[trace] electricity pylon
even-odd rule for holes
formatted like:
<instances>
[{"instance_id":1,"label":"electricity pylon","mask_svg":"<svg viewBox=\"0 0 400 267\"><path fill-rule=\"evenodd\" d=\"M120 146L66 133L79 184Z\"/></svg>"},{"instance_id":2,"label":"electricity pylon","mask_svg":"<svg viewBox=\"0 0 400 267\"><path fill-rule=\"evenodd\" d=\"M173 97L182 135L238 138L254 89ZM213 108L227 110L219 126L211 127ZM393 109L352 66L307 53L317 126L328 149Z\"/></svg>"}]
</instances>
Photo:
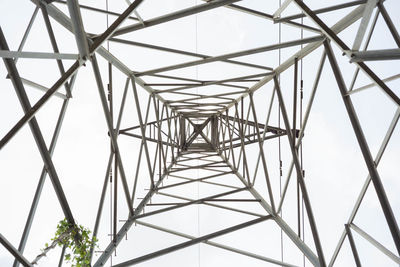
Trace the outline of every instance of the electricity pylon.
<instances>
[{"instance_id":1,"label":"electricity pylon","mask_svg":"<svg viewBox=\"0 0 400 267\"><path fill-rule=\"evenodd\" d=\"M365 0L313 8L314 4L299 0L272 1L260 5L274 5L274 12L270 14L263 11L246 7L238 0L212 0L147 19L139 15L141 4L153 1L134 0L120 13L82 4L76 0L60 1L33 0L32 4L34 11L17 50L10 46L2 29L13 25L0 25L0 55L8 72L1 75L10 80L25 114L1 137L0 149L5 148L24 126L29 125L44 165L19 244L13 244L0 234L0 241L15 259L13 266L33 266L24 253L46 177L49 177L65 217L71 225L76 225L74 213L67 199L78 197L65 194L61 181L66 178L60 176L52 157L68 106L72 100L73 88L85 85L75 83L77 75L84 67L93 69L92 86L96 86L107 127L110 144L109 158L105 165L105 177L94 182L103 185L92 234L101 241L100 252L91 247L92 266L132 266L201 243L271 264L282 266L333 266L347 239L356 266L366 264L357 249L357 239L353 238L354 232L385 255L396 265L400 264L400 232L391 201L389 201L378 166L396 127L400 114L398 93L388 85L400 77L398 73L388 76L381 75L384 65L373 65L370 61L400 60L400 35L386 7L390 1ZM325 67L337 83L329 85L342 97L342 110L346 112L368 174L350 213L343 223L342 235L337 237L337 245L332 255L327 255L313 203L304 170L302 142L306 135L306 127ZM279 32L279 41L270 44L217 55L209 55L153 44L139 42L132 33L212 11L227 10L243 16L252 16L264 21ZM373 156L352 98L367 90L374 90L385 96L397 109L376 154ZM286 238L305 259L296 262L284 253L285 249L281 242L282 258L258 254L212 240L260 223ZM172 220L171 212L184 211L194 205L243 216L242 222L196 236L148 222L154 217ZM123 260L113 256L128 234L140 230L136 225L182 238L182 242L137 256L124 255ZM373 189L394 246L392 251L354 222L369 186ZM145 70L137 71L133 62L128 65L120 55L138 47L153 52L163 52L181 56L190 56L191 60ZM17 64L18 59L46 59L56 62L60 74L49 88L24 76L24 71L18 71L24 62ZM39 110L54 98L62 98L62 104L50 143L46 144L43 132L36 117ZM41 23L47 32L53 52L24 51L24 46L29 38L35 38L30 32L34 23ZM212 79L202 79L185 75L184 68L206 68L213 63L221 63L239 68L241 74L227 78L224 69L217 71ZM81 12L102 13L115 19L101 34L88 33ZM397 47L369 49L377 23ZM64 53L56 37L60 28L69 32L77 45L75 53ZM134 163L126 164L123 147L118 139L131 137L138 150ZM270 65L255 63L242 58L261 53L279 56L279 63ZM103 212L108 194L111 202L109 221L111 228L108 238L99 234L101 224L106 223ZM290 195L295 199L294 222L281 213ZM303 66L315 77L305 98L303 92ZM121 127L127 104L135 114L129 127ZM280 33L293 30L301 31L301 37L282 41ZM32 88L45 91L36 102L31 102L27 92ZM319 66L311 66L302 61L316 54L321 54ZM207 185L205 197L187 188L192 185ZM352 78L346 82L348 67L343 65L343 57L352 64ZM282 168L281 149L286 151L288 166ZM357 82L361 76L371 82L357 88ZM125 46L121 51L108 47L110 43ZM290 48L290 55L281 60L281 52ZM276 164L271 157L278 158L279 172L272 171ZM279 144L279 149L266 149L267 144ZM296 10L295 15L284 15L288 9ZM341 35L351 28L351 38ZM179 191L192 193L192 197L180 195ZM334 21L329 14L340 14ZM121 88L115 84L125 81L125 85ZM65 251L64 247L60 259L61 266ZM157 55L147 60L157 62ZM145 192L143 199L136 196ZM277 189L277 177L281 181ZM305 233L311 233L306 241ZM37 22L40 15L44 21ZM133 241L140 244L141 238ZM255 241L254 246L263 245Z\"/></svg>"}]
</instances>

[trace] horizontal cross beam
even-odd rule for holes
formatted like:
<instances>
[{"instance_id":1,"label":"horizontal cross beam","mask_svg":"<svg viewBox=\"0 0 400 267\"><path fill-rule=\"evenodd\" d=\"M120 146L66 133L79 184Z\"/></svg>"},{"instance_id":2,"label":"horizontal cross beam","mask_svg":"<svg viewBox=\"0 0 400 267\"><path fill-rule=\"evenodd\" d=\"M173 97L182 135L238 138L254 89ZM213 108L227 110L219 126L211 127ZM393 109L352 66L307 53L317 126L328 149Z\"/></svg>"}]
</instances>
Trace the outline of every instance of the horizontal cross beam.
<instances>
[{"instance_id":1,"label":"horizontal cross beam","mask_svg":"<svg viewBox=\"0 0 400 267\"><path fill-rule=\"evenodd\" d=\"M243 223L209 234L187 241L167 248L145 255L131 260L126 261L122 263L114 265L114 267L121 267L134 265L154 258L176 251L185 248L202 242L231 232L236 231L241 229L267 220L272 218L272 216L269 215L262 217Z\"/></svg>"}]
</instances>

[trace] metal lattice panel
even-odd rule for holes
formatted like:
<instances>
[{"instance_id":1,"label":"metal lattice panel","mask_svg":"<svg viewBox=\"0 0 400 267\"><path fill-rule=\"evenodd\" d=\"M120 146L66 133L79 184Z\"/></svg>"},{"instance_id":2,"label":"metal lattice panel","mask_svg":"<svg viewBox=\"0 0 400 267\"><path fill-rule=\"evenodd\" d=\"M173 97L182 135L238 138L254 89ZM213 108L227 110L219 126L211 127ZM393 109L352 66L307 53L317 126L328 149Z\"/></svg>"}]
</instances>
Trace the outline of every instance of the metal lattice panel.
<instances>
[{"instance_id":1,"label":"metal lattice panel","mask_svg":"<svg viewBox=\"0 0 400 267\"><path fill-rule=\"evenodd\" d=\"M400 20L396 13L400 6L396 0L326 1L276 0L272 1L250 0L169 1L137 0L92 2L73 0L62 1L30 0L0 2L0 56L4 63L1 69L1 124L0 159L2 171L1 191L0 266L62 266L67 248L57 249L35 259L59 220L65 218L72 226L78 222L93 226L93 237L99 238L99 247L90 249L91 266L213 266L218 265L249 266L398 266L400 262L399 202L397 197L400 187L398 179L399 135L397 124L400 114L399 81L400 37L398 31Z\"/></svg>"}]
</instances>

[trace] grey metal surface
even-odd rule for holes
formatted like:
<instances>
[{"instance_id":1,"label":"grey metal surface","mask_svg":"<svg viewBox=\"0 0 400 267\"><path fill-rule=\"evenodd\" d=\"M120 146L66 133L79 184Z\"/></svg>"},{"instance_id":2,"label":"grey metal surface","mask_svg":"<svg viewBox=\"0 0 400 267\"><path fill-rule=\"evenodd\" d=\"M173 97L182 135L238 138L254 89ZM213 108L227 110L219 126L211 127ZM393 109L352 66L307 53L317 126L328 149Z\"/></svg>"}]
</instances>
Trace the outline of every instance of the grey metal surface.
<instances>
[{"instance_id":1,"label":"grey metal surface","mask_svg":"<svg viewBox=\"0 0 400 267\"><path fill-rule=\"evenodd\" d=\"M81 5L78 0L64 1L32 0L34 10L17 50L10 51L5 37L0 27L0 55L7 69L7 77L11 80L25 113L0 139L0 150L9 144L25 125L29 124L44 164L17 250L13 245L0 234L1 244L15 257L13 266L31 266L24 254L47 174L52 183L65 217L74 226L75 220L52 159L78 71L90 64L95 75L90 78L96 84L106 122L110 148L104 179L98 179L100 199L94 223L93 238L99 238L100 225L104 220L103 210L108 189L112 205L110 215L111 231L106 248L96 255L94 246L90 251L93 266L130 266L162 256L196 244L202 243L265 262L283 266L298 266L306 263L315 266L333 266L347 236L357 266L361 266L362 258L352 234L352 229L398 265L400 261L400 230L377 168L400 117L400 99L398 93L387 84L399 78L399 74L383 77L369 61L400 60L400 40L398 28L385 6L385 1L370 0L352 1L313 9L307 1L285 0L271 13L247 7L241 0L210 0L149 19L138 9L145 0L127 1L124 12L115 12L88 5ZM338 87L369 173L347 221L331 258L326 257L324 241L320 236L319 223L314 213L302 164L302 143L324 67L326 56L329 60ZM262 19L281 29L281 24L301 31L301 37L267 44L234 52L228 51L217 55L141 42L135 39L134 32L208 12L213 10L228 10L234 14ZM299 251L305 261L294 264L265 256L209 240L253 225L270 220ZM169 211L181 211L194 206L202 206L233 212L238 215L257 217L211 233L195 236L140 220L150 220L158 215L168 216ZM378 87L393 102L397 109L374 160L351 98L367 88L375 91ZM136 223L143 226L178 236L190 240L115 264L111 261L118 247ZM353 222L367 190L371 180L397 251L393 253ZM162 65L140 70L109 48L108 42L198 59ZM274 192L269 159L270 154L277 155L277 151L266 150L266 144L277 139L285 143L290 162L278 195ZM29 77L21 78L16 65L30 59L56 62L59 74L48 86ZM64 100L48 148L36 118L39 110L49 102L55 96ZM302 60L318 49L324 49L312 86L304 116L302 106L297 106L303 98ZM40 8L53 52L23 51ZM184 68L206 68L216 62L252 71L244 74L207 79L185 76ZM103 32L96 34L85 31L86 23L82 10L117 17ZM368 49L380 16L398 48ZM297 177L297 225L281 216L283 204L288 202L289 186L292 175ZM191 198L168 192L196 184L206 185L225 191ZM345 84L341 67L329 42L335 43L343 55L356 68L349 86ZM120 134L140 143L135 163L127 164L119 138ZM114 120L114 108L118 107L113 96L120 92L113 85L113 70L118 71L126 80L117 120ZM76 51L63 54L57 35L60 26L72 34L76 44ZM126 103L131 92L136 123L120 129ZM274 65L270 62L258 64L243 58L267 52L279 56L279 63ZM293 67L294 73L292 98L285 92L292 90L281 85L281 78ZM32 106L23 85L45 91ZM145 181L149 188L143 199L137 205L138 182ZM284 127L270 124L274 103L278 105L279 123L282 117ZM253 203L263 209L261 213L239 207L226 206L230 203L234 204ZM373 82L354 89L360 70ZM344 38L340 34L360 21L351 42ZM97 59L98 54L106 62L108 73L108 96L106 91L104 70ZM337 11L344 12L336 22L321 17ZM118 223L121 214L121 204L130 212L121 227ZM260 88L266 88L271 98L261 100L256 98ZM281 63L281 49L294 51ZM194 170L208 173L196 178L187 173ZM233 177L239 180L240 186L228 183L226 177ZM304 240L304 227L312 233L312 240ZM126 168L135 166L134 177L128 177ZM295 15L284 15L289 8L297 8ZM158 195L170 199L152 202ZM169 176L177 181L163 185ZM63 265L64 247L58 265ZM265 188L257 188L260 180L265 183ZM251 197L235 196L239 193L248 193ZM121 194L125 197L125 204L118 201ZM306 208L301 221L301 204ZM66 5L67 14L57 7ZM265 115L260 117L260 109L266 109ZM292 102L292 111L285 106ZM156 57L148 59L157 63ZM288 120L292 114L292 125ZM304 38L303 31L309 33ZM65 93L59 92L63 86Z\"/></svg>"}]
</instances>

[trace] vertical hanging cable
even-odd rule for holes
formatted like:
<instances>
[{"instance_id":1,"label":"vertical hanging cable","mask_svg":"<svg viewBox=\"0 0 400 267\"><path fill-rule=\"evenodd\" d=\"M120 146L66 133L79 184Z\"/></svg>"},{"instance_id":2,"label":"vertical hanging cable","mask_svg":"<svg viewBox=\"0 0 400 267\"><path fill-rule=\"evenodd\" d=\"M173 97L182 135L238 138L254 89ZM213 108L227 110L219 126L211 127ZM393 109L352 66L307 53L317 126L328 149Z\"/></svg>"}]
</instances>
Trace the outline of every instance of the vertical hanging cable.
<instances>
[{"instance_id":1,"label":"vertical hanging cable","mask_svg":"<svg viewBox=\"0 0 400 267\"><path fill-rule=\"evenodd\" d=\"M198 14L196 14L195 17L195 52L197 55L198 51ZM200 236L200 204L198 204L197 207L197 235ZM200 248L200 242L198 245L198 267L202 266L201 265ZM197 197L199 200L200 196L200 182L197 182ZM196 65L195 70L196 80L198 80L198 65ZM199 170L200 169L196 168L197 176L197 180L199 177ZM195 6L199 5L198 4L198 0L195 0ZM198 96L198 89L196 86L196 93ZM197 160L197 164L199 165L199 160ZM199 100L197 100L197 103L199 103Z\"/></svg>"},{"instance_id":2,"label":"vertical hanging cable","mask_svg":"<svg viewBox=\"0 0 400 267\"><path fill-rule=\"evenodd\" d=\"M293 106L293 132L292 130L293 140L292 144L293 149L295 149L297 154L298 154L298 150L296 148L296 119L297 113L296 115L297 109L296 111L297 105L297 97L298 91L297 93L298 77L298 59L297 56L294 60L294 85ZM298 237L301 238L301 220L300 197L300 187L298 181L297 184L297 210L298 230ZM298 180L301 177L297 177L297 182Z\"/></svg>"},{"instance_id":3,"label":"vertical hanging cable","mask_svg":"<svg viewBox=\"0 0 400 267\"><path fill-rule=\"evenodd\" d=\"M279 165L279 182L280 196L282 199L282 167L281 146L281 138L282 137L278 136L278 145ZM283 248L283 231L281 228L280 232L281 246L281 261L283 262L284 257ZM280 101L278 107L278 128L282 127L281 126ZM280 45L281 41L281 24L280 22L278 26L279 27L278 34L279 38L278 42ZM282 64L281 63L281 50L279 47L278 52L278 65ZM283 208L281 208L280 212L280 216L283 217ZM280 8L282 4L281 0L279 0L279 6ZM280 76L278 73L278 81L280 84Z\"/></svg>"},{"instance_id":4,"label":"vertical hanging cable","mask_svg":"<svg viewBox=\"0 0 400 267\"><path fill-rule=\"evenodd\" d=\"M108 9L109 11L108 4L108 0L106 0L106 12L107 10L106 17L106 26L107 30L109 26L109 20ZM109 52L109 41L107 38L107 49Z\"/></svg>"},{"instance_id":5,"label":"vertical hanging cable","mask_svg":"<svg viewBox=\"0 0 400 267\"><path fill-rule=\"evenodd\" d=\"M110 195L110 227L109 231L110 241L112 242L114 238L113 237L113 216L114 210L113 205L114 207L113 200L113 183L112 168L110 168ZM111 113L112 111L112 95L110 85L108 85L108 97L110 108L109 106ZM109 21L108 12L106 15L106 28L110 27L109 26ZM112 153L113 153L113 149L111 141L111 132L110 135L110 148ZM108 11L109 9L108 4L108 0L105 1L106 5L106 10ZM113 255L111 255L110 260L110 265L112 266ZM109 52L109 43L108 39L106 43L107 45L107 49ZM114 182L115 184L115 180L114 178Z\"/></svg>"},{"instance_id":6,"label":"vertical hanging cable","mask_svg":"<svg viewBox=\"0 0 400 267\"><path fill-rule=\"evenodd\" d=\"M300 105L299 109L300 115L300 129L302 129L303 123L303 58L301 58L300 63ZM304 222L304 201L302 197L302 202L301 212L302 224L302 238L303 242L305 241ZM303 167L303 145L301 141L300 144L299 152L300 156L300 164L302 172L303 178L305 177L305 173ZM303 253L303 267L305 267L305 263L306 259L305 260L305 256ZM301 28L301 39L303 39L303 28ZM303 22L303 17L301 17L301 23L303 26L304 20ZM301 49L303 49L303 44L301 44ZM300 135L299 138L301 138Z\"/></svg>"}]
</instances>

